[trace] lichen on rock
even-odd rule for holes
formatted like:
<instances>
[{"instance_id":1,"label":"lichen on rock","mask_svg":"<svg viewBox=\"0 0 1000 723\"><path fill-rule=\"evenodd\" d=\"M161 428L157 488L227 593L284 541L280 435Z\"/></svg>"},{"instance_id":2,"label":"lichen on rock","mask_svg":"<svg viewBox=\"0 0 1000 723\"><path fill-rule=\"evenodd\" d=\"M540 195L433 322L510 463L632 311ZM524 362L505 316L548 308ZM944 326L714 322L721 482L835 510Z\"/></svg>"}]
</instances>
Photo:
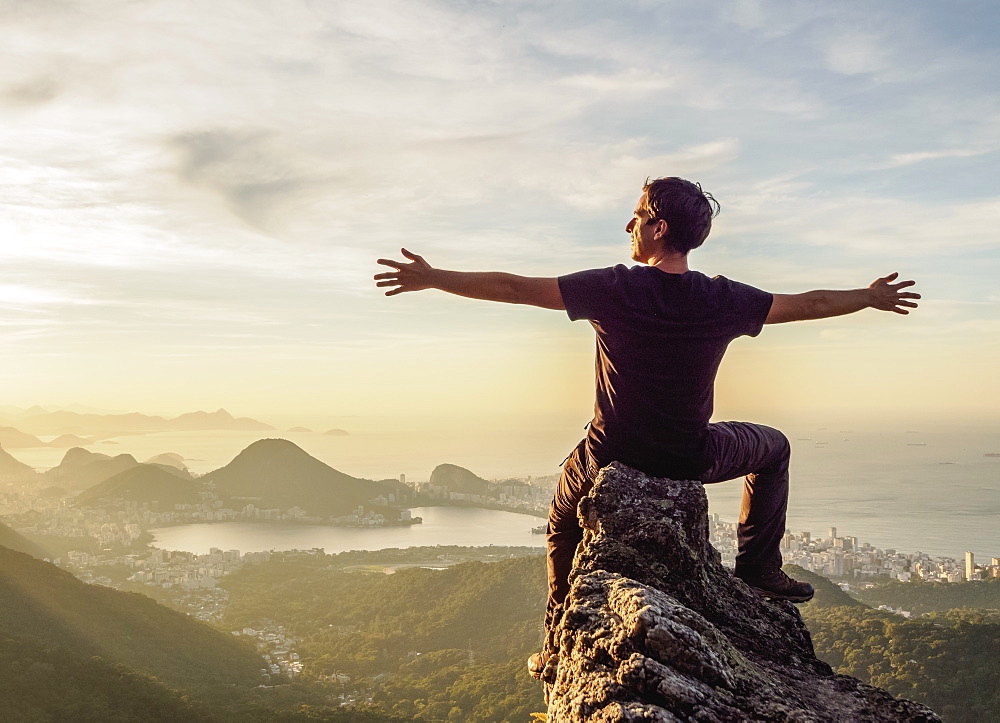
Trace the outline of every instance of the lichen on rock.
<instances>
[{"instance_id":1,"label":"lichen on rock","mask_svg":"<svg viewBox=\"0 0 1000 723\"><path fill-rule=\"evenodd\" d=\"M600 471L590 495L580 503L580 516L586 535L578 549L562 618L549 636L549 652L557 655L545 671L549 721L837 721L940 721L930 709L837 673L816 657L808 631L793 603L762 599L726 569L708 537L707 499L701 483L652 478L615 462Z\"/></svg>"}]
</instances>

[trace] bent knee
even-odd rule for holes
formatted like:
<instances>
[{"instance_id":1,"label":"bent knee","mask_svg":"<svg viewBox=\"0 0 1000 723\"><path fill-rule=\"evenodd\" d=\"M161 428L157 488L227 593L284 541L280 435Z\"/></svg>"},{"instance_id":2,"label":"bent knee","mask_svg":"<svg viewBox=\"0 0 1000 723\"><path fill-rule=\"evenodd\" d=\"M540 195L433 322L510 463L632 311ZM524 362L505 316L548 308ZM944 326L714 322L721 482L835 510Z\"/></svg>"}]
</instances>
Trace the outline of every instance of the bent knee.
<instances>
[{"instance_id":1,"label":"bent knee","mask_svg":"<svg viewBox=\"0 0 1000 723\"><path fill-rule=\"evenodd\" d=\"M778 448L783 456L789 457L791 452L791 445L789 440L785 434L778 430L775 430L778 436L777 441Z\"/></svg>"},{"instance_id":2,"label":"bent knee","mask_svg":"<svg viewBox=\"0 0 1000 723\"><path fill-rule=\"evenodd\" d=\"M759 425L765 432L769 442L773 445L776 450L781 450L790 451L791 447L789 439L782 431L775 428L764 425Z\"/></svg>"},{"instance_id":3,"label":"bent knee","mask_svg":"<svg viewBox=\"0 0 1000 723\"><path fill-rule=\"evenodd\" d=\"M769 456L773 459L786 461L790 458L791 450L791 445L787 436L779 430L771 427L760 425L761 429L765 431L765 433L770 452Z\"/></svg>"}]
</instances>

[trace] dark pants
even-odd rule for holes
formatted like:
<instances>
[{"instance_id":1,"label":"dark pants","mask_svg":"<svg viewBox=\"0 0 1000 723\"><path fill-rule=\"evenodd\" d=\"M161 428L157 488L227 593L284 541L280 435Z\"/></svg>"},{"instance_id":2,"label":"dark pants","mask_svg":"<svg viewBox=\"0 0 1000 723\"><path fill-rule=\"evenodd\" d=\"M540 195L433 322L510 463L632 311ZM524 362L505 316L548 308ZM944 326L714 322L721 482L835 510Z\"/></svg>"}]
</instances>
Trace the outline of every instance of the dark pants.
<instances>
[{"instance_id":1,"label":"dark pants","mask_svg":"<svg viewBox=\"0 0 1000 723\"><path fill-rule=\"evenodd\" d=\"M740 422L722 422L709 425L707 452L712 465L699 478L704 483L714 483L745 476L744 489L738 527L738 552L736 566L738 570L765 570L780 567L782 562L779 546L784 533L789 481L788 473L790 446L787 439L780 431L766 426ZM562 474L550 508L547 529L547 559L549 590L546 618L547 630L568 592L568 579L577 546L584 536L577 515L578 504L590 491L598 470L597 464L587 452L585 442L581 442L565 461Z\"/></svg>"}]
</instances>

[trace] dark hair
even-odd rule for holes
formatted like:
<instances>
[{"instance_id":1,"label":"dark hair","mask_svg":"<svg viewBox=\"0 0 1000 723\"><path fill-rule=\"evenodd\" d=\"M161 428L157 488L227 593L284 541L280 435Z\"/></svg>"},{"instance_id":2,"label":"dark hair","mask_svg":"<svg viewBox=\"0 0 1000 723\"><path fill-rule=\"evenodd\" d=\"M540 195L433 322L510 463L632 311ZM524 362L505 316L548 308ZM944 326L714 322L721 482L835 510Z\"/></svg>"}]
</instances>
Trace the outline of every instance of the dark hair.
<instances>
[{"instance_id":1,"label":"dark hair","mask_svg":"<svg viewBox=\"0 0 1000 723\"><path fill-rule=\"evenodd\" d=\"M667 243L677 252L684 254L701 245L710 233L712 220L720 212L720 206L711 194L702 190L701 185L676 177L657 178L651 181L647 178L643 188L645 195L644 205L650 216L650 222L660 219L666 221L668 228Z\"/></svg>"}]
</instances>

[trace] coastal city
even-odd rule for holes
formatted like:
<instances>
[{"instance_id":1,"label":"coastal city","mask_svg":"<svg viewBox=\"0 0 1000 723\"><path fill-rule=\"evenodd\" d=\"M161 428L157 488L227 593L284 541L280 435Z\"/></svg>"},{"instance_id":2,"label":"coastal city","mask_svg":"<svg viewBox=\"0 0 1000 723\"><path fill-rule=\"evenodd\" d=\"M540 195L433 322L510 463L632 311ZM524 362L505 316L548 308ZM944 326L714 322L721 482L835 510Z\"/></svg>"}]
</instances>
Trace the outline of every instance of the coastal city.
<instances>
[{"instance_id":1,"label":"coastal city","mask_svg":"<svg viewBox=\"0 0 1000 723\"><path fill-rule=\"evenodd\" d=\"M860 541L855 536L839 536L836 527L829 527L826 537L816 536L809 531L795 532L786 531L781 542L781 550L784 563L797 565L812 572L840 581L849 587L852 581L861 584L892 579L907 582L913 580L948 583L982 580L988 577L1000 577L1000 557L992 557L988 565L976 564L974 553L966 551L963 560L918 552L908 553L889 548L881 549ZM733 567L737 551L737 524L720 520L718 514L711 514L710 539L721 555L723 564Z\"/></svg>"},{"instance_id":2,"label":"coastal city","mask_svg":"<svg viewBox=\"0 0 1000 723\"><path fill-rule=\"evenodd\" d=\"M154 548L147 530L175 525L214 521L263 521L360 526L386 525L386 517L371 508L359 507L352 515L319 520L306 514L302 508L260 509L249 503L239 509L224 506L209 483L203 486L201 504L194 505L178 504L166 511L154 504L120 500L98 506L75 506L68 497L53 497L33 486L8 487L0 495L0 514L15 530L44 539L84 542L79 549L64 549L54 560L87 581L110 585L123 581L192 590L213 588L220 577L269 559L270 551L213 550L204 555ZM788 531L780 544L785 562L846 583L891 579L902 581L958 582L1000 577L1000 558L992 557L988 564L977 563L972 552L966 552L964 559L879 548L830 527L826 535ZM413 505L452 505L489 508L545 517L556 477L492 480L476 493L467 491L467 484L453 490L447 483L407 483L404 476L399 480L412 489ZM711 514L710 537L726 565L734 565L737 544L736 524ZM408 509L400 509L400 521L418 523ZM115 568L128 573L111 576L99 572ZM372 501L379 507L392 502L384 499ZM538 546L543 547L545 539L539 535Z\"/></svg>"}]
</instances>

